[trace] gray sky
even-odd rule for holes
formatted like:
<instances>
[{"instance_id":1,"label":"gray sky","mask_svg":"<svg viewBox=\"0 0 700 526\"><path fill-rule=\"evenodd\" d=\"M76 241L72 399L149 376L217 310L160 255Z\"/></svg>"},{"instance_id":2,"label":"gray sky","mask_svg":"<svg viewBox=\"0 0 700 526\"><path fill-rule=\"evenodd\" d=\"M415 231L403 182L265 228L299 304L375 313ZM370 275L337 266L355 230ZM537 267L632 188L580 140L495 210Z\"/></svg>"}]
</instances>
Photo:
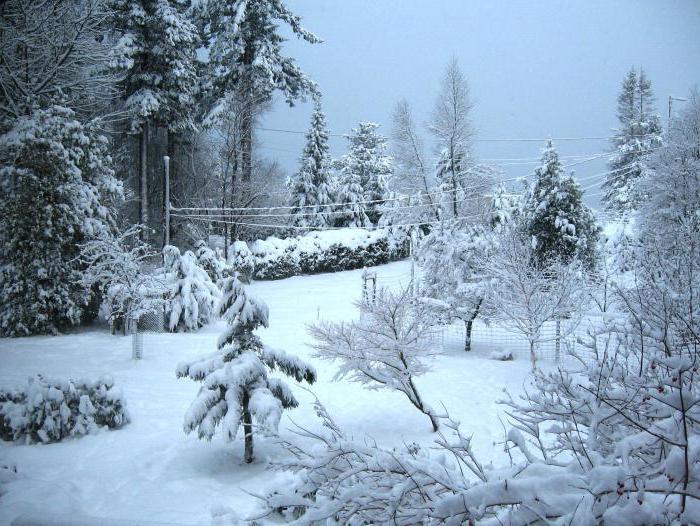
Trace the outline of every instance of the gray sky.
<instances>
[{"instance_id":1,"label":"gray sky","mask_svg":"<svg viewBox=\"0 0 700 526\"><path fill-rule=\"evenodd\" d=\"M455 56L470 84L477 139L609 136L616 123L616 99L622 79L631 66L643 66L652 81L657 100L657 110L666 124L668 95L685 96L691 86L700 84L700 0L582 0L574 2L541 0L287 0L287 5L304 19L304 25L325 40L314 46L292 39L284 48L320 86L331 133L346 133L362 119L381 123L384 134L390 134L390 114L395 101L407 97L421 126L428 119L446 63ZM507 178L530 174L536 164L519 164L538 156L542 144L530 142L476 142L475 155L482 159L519 159L500 162ZM260 132L265 154L277 159L290 174L295 170L304 139L301 135ZM291 109L280 103L264 118L264 127L306 131L312 107L305 103ZM597 155L610 148L605 140L557 142L561 156ZM573 167L585 187L601 178L594 176L605 170L605 157ZM335 157L344 153L345 139L331 138L331 152ZM586 198L591 205L597 206L596 188Z\"/></svg>"}]
</instances>

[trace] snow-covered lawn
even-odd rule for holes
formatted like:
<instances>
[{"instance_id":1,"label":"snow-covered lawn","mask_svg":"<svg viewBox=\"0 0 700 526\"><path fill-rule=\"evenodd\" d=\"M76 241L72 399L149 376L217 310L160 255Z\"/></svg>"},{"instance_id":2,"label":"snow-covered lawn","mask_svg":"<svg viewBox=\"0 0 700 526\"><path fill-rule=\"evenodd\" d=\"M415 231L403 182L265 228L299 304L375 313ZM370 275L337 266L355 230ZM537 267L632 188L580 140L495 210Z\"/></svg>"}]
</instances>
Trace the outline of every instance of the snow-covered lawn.
<instances>
[{"instance_id":1,"label":"snow-covered lawn","mask_svg":"<svg viewBox=\"0 0 700 526\"><path fill-rule=\"evenodd\" d=\"M184 525L210 524L212 509L229 506L242 518L254 509L257 501L243 491L260 492L278 475L265 470L266 460L286 453L270 439L256 438L256 462L250 466L242 463L242 442L227 443L218 435L210 444L183 433L183 416L199 387L193 382L174 378L177 362L215 350L215 341L224 326L220 321L196 333L145 335L143 361L131 360L131 337L111 336L104 327L59 337L37 337L0 340L0 387L18 385L36 373L77 378L111 374L125 395L132 422L122 429L48 445L18 446L0 442L0 465L16 466L17 475L0 486L0 524L9 524L16 515L28 512L77 513L101 517L137 519ZM416 411L402 395L383 391L371 391L346 381L332 382L335 365L311 359L305 325L320 318L338 320L358 315L352 303L361 297L361 270L255 283L251 288L270 305L270 328L260 333L266 344L293 352L312 361L319 372L319 381L311 388L340 425L358 435L367 434L384 445L413 442L428 443L434 438L428 419ZM529 370L528 361L498 362L454 351L436 358L431 372L417 381L422 395L437 410L444 404L452 417L461 421L466 433L473 433L476 452L488 459L501 447L502 429L498 417L501 409L496 402L506 387L512 394L521 391ZM319 427L311 406L312 394L295 388L302 406L285 414L279 431L289 439L293 422L306 427ZM379 284L396 285L410 276L409 262L399 262L377 267Z\"/></svg>"}]
</instances>

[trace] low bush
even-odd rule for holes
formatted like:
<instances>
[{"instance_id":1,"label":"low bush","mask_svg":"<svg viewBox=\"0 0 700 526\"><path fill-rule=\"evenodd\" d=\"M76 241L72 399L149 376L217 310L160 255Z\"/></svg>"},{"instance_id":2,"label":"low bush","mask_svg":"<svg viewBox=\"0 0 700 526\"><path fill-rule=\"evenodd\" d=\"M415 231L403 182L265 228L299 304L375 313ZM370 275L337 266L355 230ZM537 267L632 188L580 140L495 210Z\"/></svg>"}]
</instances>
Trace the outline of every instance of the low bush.
<instances>
[{"instance_id":1,"label":"low bush","mask_svg":"<svg viewBox=\"0 0 700 526\"><path fill-rule=\"evenodd\" d=\"M38 375L29 379L27 384L23 389L11 390L0 390L0 439L28 444L57 442L67 437L84 435L103 427L112 429L121 427L129 421L125 401L120 390L114 387L112 378L106 375L95 381L74 381L62 379L47 378Z\"/></svg>"},{"instance_id":2,"label":"low bush","mask_svg":"<svg viewBox=\"0 0 700 526\"><path fill-rule=\"evenodd\" d=\"M372 231L361 229L343 229L337 230L312 232L302 236L283 239L272 237L254 242L250 247L255 262L253 275L255 279L264 280L281 279L296 275L349 270L378 265L407 257L409 244L407 235L400 231L385 229Z\"/></svg>"}]
</instances>

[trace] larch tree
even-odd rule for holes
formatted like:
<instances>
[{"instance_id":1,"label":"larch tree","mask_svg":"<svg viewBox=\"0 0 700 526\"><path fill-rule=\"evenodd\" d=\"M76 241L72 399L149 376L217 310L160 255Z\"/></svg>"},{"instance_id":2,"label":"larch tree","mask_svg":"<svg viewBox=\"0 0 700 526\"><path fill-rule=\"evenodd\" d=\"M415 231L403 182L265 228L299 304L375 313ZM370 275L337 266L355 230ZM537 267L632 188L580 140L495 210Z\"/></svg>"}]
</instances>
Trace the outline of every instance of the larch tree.
<instances>
[{"instance_id":1,"label":"larch tree","mask_svg":"<svg viewBox=\"0 0 700 526\"><path fill-rule=\"evenodd\" d=\"M435 184L434 177L429 168L425 152L424 142L417 129L408 100L402 99L395 105L392 115L391 154L394 160L394 173L392 179L392 190L399 192L403 192L416 197L415 200L425 205L426 212L424 216L433 220L437 218L437 210L433 193Z\"/></svg>"},{"instance_id":2,"label":"larch tree","mask_svg":"<svg viewBox=\"0 0 700 526\"><path fill-rule=\"evenodd\" d=\"M582 201L582 191L573 177L564 175L557 151L550 140L543 150L541 165L535 171L536 181L526 201L524 212L525 229L535 247L539 264L546 266L548 261L560 260L567 263L576 257L590 270L594 268L595 262L595 251L599 234L599 230L591 211Z\"/></svg>"},{"instance_id":3,"label":"larch tree","mask_svg":"<svg viewBox=\"0 0 700 526\"><path fill-rule=\"evenodd\" d=\"M228 328L218 337L217 352L209 356L177 365L177 378L186 377L202 383L199 393L186 413L184 427L186 434L196 429L200 438L211 440L219 424L227 441L233 441L242 426L244 438L244 457L246 464L254 461L253 440L253 431L265 432L276 431L284 409L297 407L298 403L289 386L280 379L269 376L269 372L277 370L299 382L315 383L316 373L313 367L294 356L265 346L254 332L258 327L268 327L269 312L267 304L250 294L235 275L226 279L223 285L222 297L218 308L220 316L228 322ZM253 418L259 427L255 428Z\"/></svg>"},{"instance_id":4,"label":"larch tree","mask_svg":"<svg viewBox=\"0 0 700 526\"><path fill-rule=\"evenodd\" d=\"M211 121L231 96L235 97L243 107L239 124L241 171L242 181L251 181L252 169L253 125L255 114L261 106L269 101L275 91L281 92L286 102L290 105L307 94L315 92L317 87L301 70L292 58L285 56L282 51L283 38L279 31L279 22L287 24L294 35L312 44L322 42L319 38L302 27L300 18L288 9L282 0L200 0L194 9L208 53L204 90L205 112Z\"/></svg>"},{"instance_id":5,"label":"larch tree","mask_svg":"<svg viewBox=\"0 0 700 526\"><path fill-rule=\"evenodd\" d=\"M468 84L455 58L448 64L428 127L435 137L435 148L439 157L436 168L436 176L440 189L444 194L442 199L444 208L443 217L447 214L456 217L460 215L458 203L464 197L465 190L471 185L466 174L471 162L471 142L474 134L470 114L472 106Z\"/></svg>"},{"instance_id":6,"label":"larch tree","mask_svg":"<svg viewBox=\"0 0 700 526\"><path fill-rule=\"evenodd\" d=\"M638 74L635 69L631 69L623 80L621 91L618 97L617 115L619 123L619 127L612 139L613 152L608 165L609 171L602 185L603 194L602 201L608 211L620 216L627 214L636 209L645 198L641 193L642 185L638 184L649 172L648 162L650 155L662 145L662 128L654 106L655 99L651 87L651 82L641 68Z\"/></svg>"},{"instance_id":7,"label":"larch tree","mask_svg":"<svg viewBox=\"0 0 700 526\"><path fill-rule=\"evenodd\" d=\"M362 193L362 208L369 222L359 226L369 226L378 224L381 214L381 207L388 194L388 180L392 173L392 158L386 154L387 144L386 138L377 133L378 124L369 122L360 122L347 138L350 144L348 153L342 156L338 163L341 173L339 197L341 202L351 202L351 197L355 198L359 187Z\"/></svg>"},{"instance_id":8,"label":"larch tree","mask_svg":"<svg viewBox=\"0 0 700 526\"><path fill-rule=\"evenodd\" d=\"M331 209L328 205L332 202L331 160L329 154L328 137L329 137L319 95L315 99L310 128L306 136L306 144L302 153L300 169L294 177L291 186L292 223L297 226L321 228L332 225Z\"/></svg>"},{"instance_id":9,"label":"larch tree","mask_svg":"<svg viewBox=\"0 0 700 526\"><path fill-rule=\"evenodd\" d=\"M112 15L110 23L118 37L110 59L111 68L120 78L119 86L125 99L124 108L128 118L128 133L139 135L139 223L149 224L148 154L150 127L154 126L167 130L170 147L176 134L194 130L195 98L198 89L196 56L199 40L197 29L187 16L185 3L175 0L108 0ZM144 236L149 229L143 229Z\"/></svg>"}]
</instances>

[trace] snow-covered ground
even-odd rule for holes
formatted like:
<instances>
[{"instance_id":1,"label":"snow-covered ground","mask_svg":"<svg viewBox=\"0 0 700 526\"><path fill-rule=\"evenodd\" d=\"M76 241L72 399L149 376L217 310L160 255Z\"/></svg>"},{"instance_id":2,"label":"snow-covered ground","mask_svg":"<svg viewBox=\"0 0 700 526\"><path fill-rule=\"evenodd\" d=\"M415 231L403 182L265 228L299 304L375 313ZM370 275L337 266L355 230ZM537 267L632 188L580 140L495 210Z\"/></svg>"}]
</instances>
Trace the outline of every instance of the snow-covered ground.
<instances>
[{"instance_id":1,"label":"snow-covered ground","mask_svg":"<svg viewBox=\"0 0 700 526\"><path fill-rule=\"evenodd\" d=\"M105 327L58 337L37 337L0 340L0 387L23 384L28 376L39 373L76 378L111 374L125 393L132 422L124 428L48 445L19 446L0 442L0 465L15 466L18 474L0 486L0 525L9 524L19 513L38 512L87 515L110 518L137 519L184 525L210 524L212 511L227 506L242 518L255 509L256 500L244 491L261 492L278 475L265 470L266 460L286 453L270 439L256 438L256 462L250 466L242 463L242 442L227 443L218 435L210 444L183 433L183 416L199 387L193 382L174 378L177 362L211 352L224 325L220 321L196 333L145 335L143 361L131 360L131 337L111 336ZM385 445L411 442L430 443L434 437L428 419L416 411L402 395L383 391L371 391L346 381L333 382L335 365L311 358L305 326L320 318L334 320L358 316L353 303L361 297L361 270L254 283L253 289L270 307L270 328L260 333L266 344L289 351L312 361L319 372L319 381L311 388L340 425L358 436L366 434ZM417 380L422 394L435 409L444 406L469 434L473 433L475 449L483 458L491 458L501 446L502 428L498 418L501 408L497 403L505 389L518 394L528 377L529 361L498 362L456 350L435 358L432 372ZM293 422L306 427L319 427L311 406L312 394L296 389L301 406L285 414L279 431L289 439ZM377 267L379 285L397 285L410 277L410 264L404 261Z\"/></svg>"}]
</instances>

